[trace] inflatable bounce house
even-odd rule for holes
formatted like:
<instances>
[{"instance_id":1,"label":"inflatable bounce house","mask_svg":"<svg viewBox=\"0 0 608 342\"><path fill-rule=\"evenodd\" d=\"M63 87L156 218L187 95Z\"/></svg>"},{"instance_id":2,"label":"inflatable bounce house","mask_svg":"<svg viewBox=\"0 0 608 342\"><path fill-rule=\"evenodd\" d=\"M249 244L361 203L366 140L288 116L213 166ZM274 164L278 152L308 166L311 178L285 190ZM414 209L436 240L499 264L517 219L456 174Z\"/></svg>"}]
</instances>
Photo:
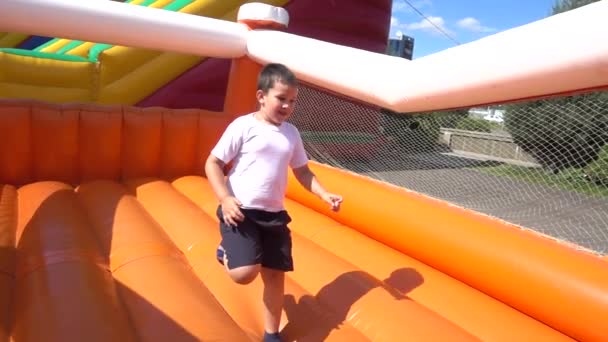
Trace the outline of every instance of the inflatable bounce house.
<instances>
[{"instance_id":1,"label":"inflatable bounce house","mask_svg":"<svg viewBox=\"0 0 608 342\"><path fill-rule=\"evenodd\" d=\"M390 0L272 0L255 3L233 0L133 0L128 3L103 0L1 0L0 27L2 31L0 61L0 341L259 341L263 334L260 279L247 286L234 284L214 257L219 238L215 213L217 202L204 175L203 161L231 119L255 109L255 80L262 65L273 61L288 65L305 85L369 106L369 117L350 117L337 106L317 106L300 120L338 120L342 126L378 120L374 107L401 112L440 110L606 88L608 84L608 48L589 36L608 36L608 1L602 1L413 61L384 54L391 12ZM317 162L310 165L328 187L346 198L340 211L333 212L290 178L287 205L291 217L295 271L287 274L281 336L287 341L608 341L608 261L601 257L464 208ZM526 54L514 54L516 44L525 44Z\"/></svg>"}]
</instances>

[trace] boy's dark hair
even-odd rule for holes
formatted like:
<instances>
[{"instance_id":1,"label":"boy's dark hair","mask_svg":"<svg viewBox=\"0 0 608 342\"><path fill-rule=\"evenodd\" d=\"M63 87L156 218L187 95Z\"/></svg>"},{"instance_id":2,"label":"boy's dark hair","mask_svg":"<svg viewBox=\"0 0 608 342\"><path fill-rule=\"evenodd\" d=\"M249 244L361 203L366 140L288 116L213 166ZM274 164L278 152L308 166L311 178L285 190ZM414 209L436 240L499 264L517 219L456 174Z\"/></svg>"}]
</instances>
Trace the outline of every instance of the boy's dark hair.
<instances>
[{"instance_id":1,"label":"boy's dark hair","mask_svg":"<svg viewBox=\"0 0 608 342\"><path fill-rule=\"evenodd\" d=\"M277 81L278 82L284 83L290 86L297 86L298 84L297 79L293 72L283 64L275 63L270 63L263 67L258 77L257 90L261 90L263 93L267 93L274 85Z\"/></svg>"}]
</instances>

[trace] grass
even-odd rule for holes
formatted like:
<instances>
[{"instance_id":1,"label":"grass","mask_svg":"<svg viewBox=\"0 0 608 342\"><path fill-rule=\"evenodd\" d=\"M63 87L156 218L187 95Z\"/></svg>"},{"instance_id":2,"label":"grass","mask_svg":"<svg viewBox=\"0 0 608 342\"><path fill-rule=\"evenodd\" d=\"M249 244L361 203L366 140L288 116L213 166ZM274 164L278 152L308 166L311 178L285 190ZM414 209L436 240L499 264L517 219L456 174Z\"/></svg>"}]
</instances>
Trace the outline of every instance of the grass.
<instances>
[{"instance_id":1,"label":"grass","mask_svg":"<svg viewBox=\"0 0 608 342\"><path fill-rule=\"evenodd\" d=\"M564 170L557 174L538 168L534 168L505 164L492 167L478 167L473 169L487 174L521 180L530 183L545 185L561 189L595 196L608 197L608 188L603 186L594 184L586 179L582 170L573 168Z\"/></svg>"}]
</instances>

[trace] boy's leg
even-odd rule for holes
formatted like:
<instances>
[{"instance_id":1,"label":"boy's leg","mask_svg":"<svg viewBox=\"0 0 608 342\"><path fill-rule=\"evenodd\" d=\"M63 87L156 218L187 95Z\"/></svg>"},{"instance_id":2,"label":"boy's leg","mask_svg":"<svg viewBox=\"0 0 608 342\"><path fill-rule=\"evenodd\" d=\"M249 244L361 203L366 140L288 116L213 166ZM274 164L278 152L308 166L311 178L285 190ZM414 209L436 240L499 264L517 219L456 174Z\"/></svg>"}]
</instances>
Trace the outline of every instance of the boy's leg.
<instances>
[{"instance_id":1,"label":"boy's leg","mask_svg":"<svg viewBox=\"0 0 608 342\"><path fill-rule=\"evenodd\" d=\"M292 220L285 211L278 213L260 213L257 215L252 215L252 219L259 225L263 252L261 275L264 285L263 299L264 315L264 323L266 332L265 341L279 341L278 334L283 306L285 273L293 270L292 249L291 233L287 225Z\"/></svg>"},{"instance_id":2,"label":"boy's leg","mask_svg":"<svg viewBox=\"0 0 608 342\"><path fill-rule=\"evenodd\" d=\"M284 291L284 281L285 275L283 271L262 267L261 274L264 285L263 295L264 319L265 333L272 334L278 333L280 324L281 315L283 307Z\"/></svg>"},{"instance_id":3,"label":"boy's leg","mask_svg":"<svg viewBox=\"0 0 608 342\"><path fill-rule=\"evenodd\" d=\"M232 280L240 284L247 284L254 280L261 269L262 253L262 248L259 231L254 223L246 218L235 227L229 225L224 222L221 213L221 208L218 206L217 215L220 221L220 232L222 237L222 241L218 247L217 254L218 261L224 265Z\"/></svg>"}]
</instances>

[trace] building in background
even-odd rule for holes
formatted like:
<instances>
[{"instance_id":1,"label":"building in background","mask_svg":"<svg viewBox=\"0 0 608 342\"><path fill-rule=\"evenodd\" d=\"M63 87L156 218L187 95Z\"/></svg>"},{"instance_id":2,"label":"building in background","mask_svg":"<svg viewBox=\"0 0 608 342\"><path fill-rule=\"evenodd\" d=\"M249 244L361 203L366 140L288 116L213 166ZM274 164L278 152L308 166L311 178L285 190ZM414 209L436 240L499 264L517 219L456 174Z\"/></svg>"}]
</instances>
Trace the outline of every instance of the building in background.
<instances>
[{"instance_id":1,"label":"building in background","mask_svg":"<svg viewBox=\"0 0 608 342\"><path fill-rule=\"evenodd\" d=\"M403 34L398 33L396 38L390 38L387 45L387 49L386 53L389 55L396 56L412 60L414 48L414 38Z\"/></svg>"},{"instance_id":2,"label":"building in background","mask_svg":"<svg viewBox=\"0 0 608 342\"><path fill-rule=\"evenodd\" d=\"M482 119L489 121L500 123L504 123L504 116L505 110L500 106L486 106L482 107L475 107L471 108L468 112L470 117Z\"/></svg>"}]
</instances>

